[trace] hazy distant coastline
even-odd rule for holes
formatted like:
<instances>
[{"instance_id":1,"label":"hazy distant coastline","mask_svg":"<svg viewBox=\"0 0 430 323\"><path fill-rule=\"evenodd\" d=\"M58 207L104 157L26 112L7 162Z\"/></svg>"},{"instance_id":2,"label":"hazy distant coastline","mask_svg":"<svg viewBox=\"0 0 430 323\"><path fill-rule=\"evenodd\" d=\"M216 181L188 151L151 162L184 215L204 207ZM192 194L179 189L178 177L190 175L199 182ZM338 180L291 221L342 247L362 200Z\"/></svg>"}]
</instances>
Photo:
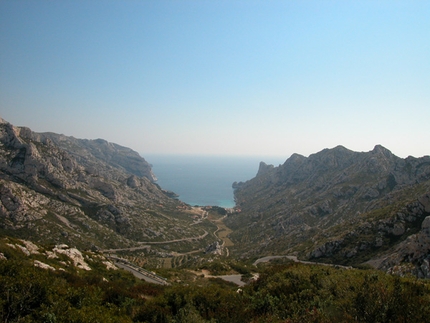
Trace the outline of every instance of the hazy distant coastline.
<instances>
[{"instance_id":1,"label":"hazy distant coastline","mask_svg":"<svg viewBox=\"0 0 430 323\"><path fill-rule=\"evenodd\" d=\"M277 166L285 161L282 157L267 157L249 156L245 157L229 156L198 156L141 154L152 166L153 172L158 179L157 183L164 189L172 191L179 195L179 199L184 202L191 205L214 205L222 207L231 207L235 206L233 194L232 183L236 181L245 181L254 177L257 173L260 161L264 161L268 164L273 164Z\"/></svg>"}]
</instances>

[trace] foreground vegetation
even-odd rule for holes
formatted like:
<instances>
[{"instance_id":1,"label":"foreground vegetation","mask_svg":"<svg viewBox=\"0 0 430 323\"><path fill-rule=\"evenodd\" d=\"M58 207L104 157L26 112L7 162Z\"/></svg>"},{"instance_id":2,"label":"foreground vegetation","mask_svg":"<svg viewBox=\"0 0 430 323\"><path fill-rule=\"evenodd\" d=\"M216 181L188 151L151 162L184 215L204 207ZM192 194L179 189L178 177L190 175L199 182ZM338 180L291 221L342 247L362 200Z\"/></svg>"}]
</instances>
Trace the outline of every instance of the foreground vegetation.
<instances>
[{"instance_id":1,"label":"foreground vegetation","mask_svg":"<svg viewBox=\"0 0 430 323\"><path fill-rule=\"evenodd\" d=\"M265 264L259 267L260 278L242 288L218 279L207 279L194 275L183 275L187 280L175 281L169 286L152 285L135 279L131 274L120 270L109 270L100 263L92 262L92 271L86 271L73 268L53 271L35 267L31 259L22 255L19 250L2 247L1 251L6 259L0 260L0 314L2 322L156 322L164 323L183 322L384 322L426 322L430 314L430 282L410 277L397 277L373 270L345 269L292 263L286 264Z\"/></svg>"}]
</instances>

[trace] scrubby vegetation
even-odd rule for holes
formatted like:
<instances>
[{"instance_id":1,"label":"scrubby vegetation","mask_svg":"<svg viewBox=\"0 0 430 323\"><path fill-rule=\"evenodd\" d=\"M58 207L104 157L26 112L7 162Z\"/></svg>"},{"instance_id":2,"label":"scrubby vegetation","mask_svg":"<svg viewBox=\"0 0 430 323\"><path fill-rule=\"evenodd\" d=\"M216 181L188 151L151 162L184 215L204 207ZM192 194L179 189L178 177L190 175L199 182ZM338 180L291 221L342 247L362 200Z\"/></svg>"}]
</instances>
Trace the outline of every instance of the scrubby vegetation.
<instances>
[{"instance_id":1,"label":"scrubby vegetation","mask_svg":"<svg viewBox=\"0 0 430 323\"><path fill-rule=\"evenodd\" d=\"M129 273L119 270L109 270L104 266L93 263L91 272L70 268L54 271L34 267L33 260L12 248L1 247L5 259L0 260L0 316L2 322L149 322L153 323L206 322L230 322L234 323L249 322L260 323L269 322L425 322L430 316L430 281L407 277L396 277L375 270L342 269L324 266L306 265L296 263L259 265L260 278L239 289L236 285L217 279L207 279L191 274L185 269L178 270L189 274L181 276L181 281L171 281L171 286L157 286L137 280ZM230 267L248 274L249 266L231 261ZM219 262L205 267L215 270Z\"/></svg>"}]
</instances>

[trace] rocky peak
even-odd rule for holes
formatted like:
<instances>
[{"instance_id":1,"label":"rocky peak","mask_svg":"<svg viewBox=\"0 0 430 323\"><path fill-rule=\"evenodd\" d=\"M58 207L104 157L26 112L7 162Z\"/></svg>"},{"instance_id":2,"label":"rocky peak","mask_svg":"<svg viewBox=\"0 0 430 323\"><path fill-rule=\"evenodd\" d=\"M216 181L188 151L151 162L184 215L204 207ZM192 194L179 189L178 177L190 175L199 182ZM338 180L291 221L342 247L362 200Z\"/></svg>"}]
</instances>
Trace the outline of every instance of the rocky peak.
<instances>
[{"instance_id":1,"label":"rocky peak","mask_svg":"<svg viewBox=\"0 0 430 323\"><path fill-rule=\"evenodd\" d=\"M269 165L261 161L259 165L259 167L256 177L261 176L268 173L270 170L274 169L274 167L273 165Z\"/></svg>"},{"instance_id":2,"label":"rocky peak","mask_svg":"<svg viewBox=\"0 0 430 323\"><path fill-rule=\"evenodd\" d=\"M377 154L382 155L386 157L390 157L393 156L393 155L390 150L389 150L381 145L377 144L379 145L375 145L374 149L371 151L373 154Z\"/></svg>"},{"instance_id":3,"label":"rocky peak","mask_svg":"<svg viewBox=\"0 0 430 323\"><path fill-rule=\"evenodd\" d=\"M20 137L19 134L19 129L13 126L13 125L2 119L0 132L0 140L4 145L11 146L15 148L20 148L24 142L23 141Z\"/></svg>"},{"instance_id":4,"label":"rocky peak","mask_svg":"<svg viewBox=\"0 0 430 323\"><path fill-rule=\"evenodd\" d=\"M308 180L315 181L325 181L324 176L325 173L345 169L353 163L359 153L349 150L342 146L338 146L332 149L325 149L308 157L297 154L293 154L290 158L287 159L285 163L274 170L278 172L278 177L288 185ZM272 182L276 182L275 181L272 177Z\"/></svg>"},{"instance_id":5,"label":"rocky peak","mask_svg":"<svg viewBox=\"0 0 430 323\"><path fill-rule=\"evenodd\" d=\"M294 153L285 161L284 165L287 164L295 164L295 165L303 163L306 159L306 157L302 155L295 153Z\"/></svg>"},{"instance_id":6,"label":"rocky peak","mask_svg":"<svg viewBox=\"0 0 430 323\"><path fill-rule=\"evenodd\" d=\"M318 168L322 167L326 169L329 168L342 168L350 165L353 159L356 155L356 153L350 150L349 150L342 146L338 146L331 149L325 149L315 154L310 155L308 159L313 166Z\"/></svg>"}]
</instances>

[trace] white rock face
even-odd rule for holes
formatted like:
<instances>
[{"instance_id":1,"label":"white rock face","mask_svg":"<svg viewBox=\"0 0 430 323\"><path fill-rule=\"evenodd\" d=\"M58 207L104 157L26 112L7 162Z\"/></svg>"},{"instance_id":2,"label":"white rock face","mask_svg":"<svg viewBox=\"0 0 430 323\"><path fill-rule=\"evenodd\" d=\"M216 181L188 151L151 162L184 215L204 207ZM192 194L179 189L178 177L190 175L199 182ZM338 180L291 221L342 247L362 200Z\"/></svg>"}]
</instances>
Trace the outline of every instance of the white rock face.
<instances>
[{"instance_id":1,"label":"white rock face","mask_svg":"<svg viewBox=\"0 0 430 323\"><path fill-rule=\"evenodd\" d=\"M25 255L29 256L32 254L40 254L39 249L36 245L29 241L24 240L20 240L25 246L19 245L21 244L15 244L7 243L5 244L15 249L21 250Z\"/></svg>"},{"instance_id":2,"label":"white rock face","mask_svg":"<svg viewBox=\"0 0 430 323\"><path fill-rule=\"evenodd\" d=\"M25 244L27 250L31 253L29 254L40 254L39 249L40 248L33 243L29 241L24 240L20 240Z\"/></svg>"},{"instance_id":3,"label":"white rock face","mask_svg":"<svg viewBox=\"0 0 430 323\"><path fill-rule=\"evenodd\" d=\"M103 261L103 263L109 271L111 269L115 270L119 269L116 266L109 261Z\"/></svg>"},{"instance_id":4,"label":"white rock face","mask_svg":"<svg viewBox=\"0 0 430 323\"><path fill-rule=\"evenodd\" d=\"M84 270L91 270L91 269L87 263L86 263L82 254L78 249L74 248L68 248L67 245L59 245L61 246L56 246L53 250L53 252L59 254L63 254L69 257L73 262L74 266Z\"/></svg>"},{"instance_id":5,"label":"white rock face","mask_svg":"<svg viewBox=\"0 0 430 323\"><path fill-rule=\"evenodd\" d=\"M40 261L36 260L34 262L34 266L37 267L44 269L49 270L55 271L56 269L53 267Z\"/></svg>"}]
</instances>

